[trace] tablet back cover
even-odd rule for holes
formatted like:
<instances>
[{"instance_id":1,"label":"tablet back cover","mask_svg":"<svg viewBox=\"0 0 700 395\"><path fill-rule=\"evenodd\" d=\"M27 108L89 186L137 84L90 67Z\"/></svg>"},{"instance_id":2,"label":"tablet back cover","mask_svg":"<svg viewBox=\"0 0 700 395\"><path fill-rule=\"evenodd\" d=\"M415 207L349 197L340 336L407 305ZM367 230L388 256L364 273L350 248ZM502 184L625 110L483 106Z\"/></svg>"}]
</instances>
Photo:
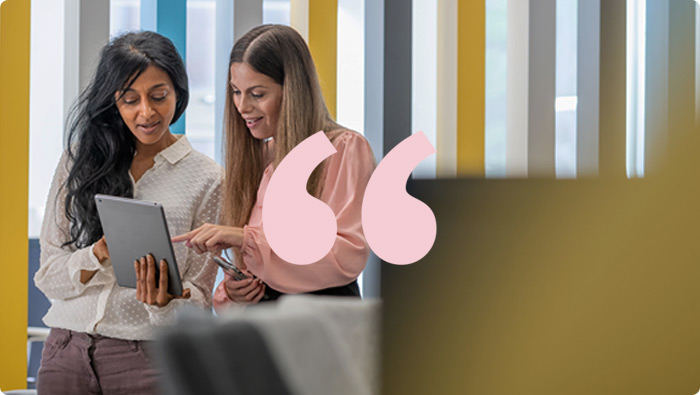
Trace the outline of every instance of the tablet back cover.
<instances>
[{"instance_id":1,"label":"tablet back cover","mask_svg":"<svg viewBox=\"0 0 700 395\"><path fill-rule=\"evenodd\" d=\"M162 205L157 203L104 195L95 195L97 207L117 281L120 286L136 288L136 277L134 269L134 261L151 253L154 257L158 268L158 263L164 258L168 263L169 271L168 292L172 295L182 295L182 286Z\"/></svg>"}]
</instances>

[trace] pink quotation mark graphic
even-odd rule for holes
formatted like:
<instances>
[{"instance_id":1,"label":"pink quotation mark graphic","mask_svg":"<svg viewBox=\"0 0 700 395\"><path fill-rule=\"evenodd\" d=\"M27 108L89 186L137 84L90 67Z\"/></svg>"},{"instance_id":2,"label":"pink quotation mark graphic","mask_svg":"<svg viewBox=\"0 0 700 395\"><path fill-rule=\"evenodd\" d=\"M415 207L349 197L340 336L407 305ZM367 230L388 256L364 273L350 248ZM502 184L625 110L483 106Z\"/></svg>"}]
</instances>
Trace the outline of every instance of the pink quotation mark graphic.
<instances>
[{"instance_id":1,"label":"pink quotation mark graphic","mask_svg":"<svg viewBox=\"0 0 700 395\"><path fill-rule=\"evenodd\" d=\"M419 132L404 140L388 154L375 170L366 189L362 205L362 227L368 243L378 256L386 262L403 265L413 263L425 256L430 250L435 240L437 228L435 217L431 209L425 204L409 195L405 188L409 175L422 160L434 153L435 149L423 133ZM305 140L291 151L275 170L268 185L263 204L263 229L268 242L275 253L287 262L302 265L318 261L330 251L335 241L337 229L334 213L326 204L308 194L306 187L308 178L315 167L336 150L323 132L319 132Z\"/></svg>"},{"instance_id":2,"label":"pink quotation mark graphic","mask_svg":"<svg viewBox=\"0 0 700 395\"><path fill-rule=\"evenodd\" d=\"M308 179L313 170L326 158L337 152L323 132L317 132L294 148L282 161L275 170L269 182L264 198L262 216L264 233L273 251L285 261L301 265L310 264L323 258L331 249L335 241L337 230L337 225L334 213L326 204L308 194L306 187Z\"/></svg>"},{"instance_id":3,"label":"pink quotation mark graphic","mask_svg":"<svg viewBox=\"0 0 700 395\"><path fill-rule=\"evenodd\" d=\"M406 191L406 182L411 173L420 162L436 151L423 132L419 132L407 138L391 150L375 169L365 192L362 208L362 223L365 236L372 250L384 261L401 265L414 263L425 256L434 244L437 228L435 216L432 211L426 204L411 196Z\"/></svg>"}]
</instances>

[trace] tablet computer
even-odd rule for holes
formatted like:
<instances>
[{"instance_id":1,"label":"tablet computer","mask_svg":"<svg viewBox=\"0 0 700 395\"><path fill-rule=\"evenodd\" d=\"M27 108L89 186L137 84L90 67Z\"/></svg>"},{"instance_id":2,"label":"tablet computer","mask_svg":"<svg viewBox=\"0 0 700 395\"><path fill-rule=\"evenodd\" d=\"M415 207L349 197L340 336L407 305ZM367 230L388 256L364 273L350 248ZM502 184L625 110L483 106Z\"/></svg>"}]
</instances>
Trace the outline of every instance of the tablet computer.
<instances>
[{"instance_id":1,"label":"tablet computer","mask_svg":"<svg viewBox=\"0 0 700 395\"><path fill-rule=\"evenodd\" d=\"M134 268L134 261L149 254L154 256L156 264L156 284L158 284L160 260L165 259L168 265L168 293L175 296L182 296L182 284L162 205L158 203L113 196L98 194L95 197L96 204L111 260L118 284L123 287L136 288L136 276Z\"/></svg>"}]
</instances>

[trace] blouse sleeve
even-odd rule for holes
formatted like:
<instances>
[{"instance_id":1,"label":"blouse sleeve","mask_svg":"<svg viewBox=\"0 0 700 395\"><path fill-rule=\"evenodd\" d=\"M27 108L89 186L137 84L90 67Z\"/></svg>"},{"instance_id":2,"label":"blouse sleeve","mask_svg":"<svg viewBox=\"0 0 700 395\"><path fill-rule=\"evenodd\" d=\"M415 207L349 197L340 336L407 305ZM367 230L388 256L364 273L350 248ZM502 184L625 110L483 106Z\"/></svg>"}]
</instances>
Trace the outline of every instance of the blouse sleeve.
<instances>
[{"instance_id":1,"label":"blouse sleeve","mask_svg":"<svg viewBox=\"0 0 700 395\"><path fill-rule=\"evenodd\" d=\"M189 299L173 299L164 307L145 305L149 314L151 322L155 325L161 326L169 324L176 318L172 312L184 304L193 304L208 311L212 308L212 292L218 267L214 264L209 263L210 254L197 254L192 250L187 248L186 268L182 276L183 289L190 288L191 295ZM218 178L212 182L211 186L205 195L195 215L191 229L195 229L206 223L217 223L220 214L221 192L221 174L218 172Z\"/></svg>"},{"instance_id":2,"label":"blouse sleeve","mask_svg":"<svg viewBox=\"0 0 700 395\"><path fill-rule=\"evenodd\" d=\"M370 250L363 233L361 221L361 209L364 193L374 168L374 157L368 142L360 135L354 132L344 131L333 141L337 152L330 157L326 165L321 198L334 212L337 220L337 233L335 242L330 252L319 261L308 265L294 265L283 260L272 251L265 237L262 226L245 226L241 251L244 262L248 269L273 288L283 293L302 293L349 284L357 278L366 265Z\"/></svg>"},{"instance_id":3,"label":"blouse sleeve","mask_svg":"<svg viewBox=\"0 0 700 395\"><path fill-rule=\"evenodd\" d=\"M77 297L83 294L86 289L112 283L115 279L111 261L107 260L104 264L100 264L93 252L94 245L85 248L77 249L73 246L69 247L62 247L70 238L70 222L66 216L63 204L67 194L66 188L63 187L68 176L68 156L65 152L61 158L55 172L47 199L44 218L40 235L40 269L35 273L34 280L37 287L50 299L68 299ZM80 283L80 270L96 271L95 275L85 284Z\"/></svg>"}]
</instances>

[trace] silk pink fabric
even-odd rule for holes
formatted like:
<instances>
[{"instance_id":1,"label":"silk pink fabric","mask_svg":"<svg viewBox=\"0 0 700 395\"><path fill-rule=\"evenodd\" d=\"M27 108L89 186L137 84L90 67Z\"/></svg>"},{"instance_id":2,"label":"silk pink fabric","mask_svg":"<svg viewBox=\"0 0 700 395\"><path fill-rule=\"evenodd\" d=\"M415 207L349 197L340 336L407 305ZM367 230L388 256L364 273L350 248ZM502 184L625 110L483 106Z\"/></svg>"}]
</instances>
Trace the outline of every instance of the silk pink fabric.
<instances>
[{"instance_id":1,"label":"silk pink fabric","mask_svg":"<svg viewBox=\"0 0 700 395\"><path fill-rule=\"evenodd\" d=\"M297 265L286 262L274 253L267 242L263 231L262 218L262 204L267 186L273 171L272 164L265 169L257 195L257 199L248 223L244 228L244 236L241 250L246 268L275 290L285 293L301 293L345 285L356 279L365 267L370 250L362 230L361 212L364 193L375 166L374 156L366 139L358 133L345 130L328 135L337 151L328 159L321 198L335 213L338 229L335 242L331 250L323 259L308 265ZM231 301L226 294L223 282L216 289L213 302L215 307L220 308Z\"/></svg>"}]
</instances>

